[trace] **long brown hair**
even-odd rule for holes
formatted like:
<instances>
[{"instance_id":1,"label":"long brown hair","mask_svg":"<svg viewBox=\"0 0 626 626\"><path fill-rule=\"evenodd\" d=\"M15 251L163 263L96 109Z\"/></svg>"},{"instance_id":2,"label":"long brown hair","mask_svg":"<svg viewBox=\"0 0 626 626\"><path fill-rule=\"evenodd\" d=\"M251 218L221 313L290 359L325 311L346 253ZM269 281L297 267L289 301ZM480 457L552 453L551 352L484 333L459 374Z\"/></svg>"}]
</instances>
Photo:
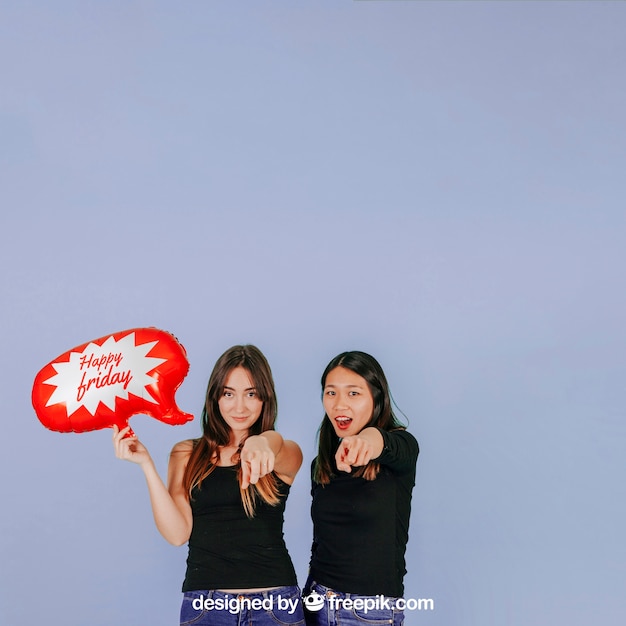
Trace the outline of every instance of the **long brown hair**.
<instances>
[{"instance_id":1,"label":"long brown hair","mask_svg":"<svg viewBox=\"0 0 626 626\"><path fill-rule=\"evenodd\" d=\"M404 427L393 414L391 396L388 383L382 368L376 359L367 353L358 351L348 351L340 354L332 359L324 371L321 379L322 393L323 394L328 374L337 367L343 367L355 373L364 378L372 395L374 406L372 416L365 427L375 427L388 431ZM326 413L318 432L318 453L313 472L314 481L321 484L328 484L334 473L334 457L339 445L340 441ZM368 464L355 470L352 475L356 477L362 477L368 480L375 480L380 470L380 465L371 460Z\"/></svg>"},{"instance_id":2,"label":"long brown hair","mask_svg":"<svg viewBox=\"0 0 626 626\"><path fill-rule=\"evenodd\" d=\"M226 381L233 368L242 367L248 372L259 398L263 403L261 414L249 431L248 436L257 435L268 430L273 430L277 415L277 402L271 369L263 353L254 345L238 345L230 348L217 360L209 379L201 421L203 436L193 441L193 447L183 477L183 486L191 498L192 490L200 485L205 478L214 470L219 454L218 447L229 445L231 431L221 415L218 403L224 391ZM260 478L256 485L251 485L246 489L240 489L243 506L248 517L253 517L258 498L271 505L279 504L279 490L274 474L270 473ZM238 467L239 484L241 485L241 469L240 452L244 442L242 441L233 459Z\"/></svg>"}]
</instances>

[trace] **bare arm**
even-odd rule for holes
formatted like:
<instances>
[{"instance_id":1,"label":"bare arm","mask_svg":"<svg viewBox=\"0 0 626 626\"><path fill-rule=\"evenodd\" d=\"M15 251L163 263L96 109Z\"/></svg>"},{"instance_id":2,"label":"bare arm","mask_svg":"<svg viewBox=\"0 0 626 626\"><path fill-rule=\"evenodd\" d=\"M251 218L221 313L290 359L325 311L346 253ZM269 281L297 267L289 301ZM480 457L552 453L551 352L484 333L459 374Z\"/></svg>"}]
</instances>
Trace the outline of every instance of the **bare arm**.
<instances>
[{"instance_id":1,"label":"bare arm","mask_svg":"<svg viewBox=\"0 0 626 626\"><path fill-rule=\"evenodd\" d=\"M175 445L171 453L168 469L168 488L163 482L148 451L142 443L135 437L124 438L129 429L120 430L114 425L113 430L113 441L117 457L138 464L144 473L149 492L154 519L158 530L167 541L174 545L183 545L190 537L192 526L192 513L187 493L183 490L182 481L184 471L192 449L192 443L188 441L181 442Z\"/></svg>"},{"instance_id":2,"label":"bare arm","mask_svg":"<svg viewBox=\"0 0 626 626\"><path fill-rule=\"evenodd\" d=\"M241 452L242 478L242 487L247 488L249 484L254 484L263 476L274 471L287 485L292 483L302 463L302 453L299 446L295 442L283 439L277 431L266 431L258 435L247 438Z\"/></svg>"}]
</instances>

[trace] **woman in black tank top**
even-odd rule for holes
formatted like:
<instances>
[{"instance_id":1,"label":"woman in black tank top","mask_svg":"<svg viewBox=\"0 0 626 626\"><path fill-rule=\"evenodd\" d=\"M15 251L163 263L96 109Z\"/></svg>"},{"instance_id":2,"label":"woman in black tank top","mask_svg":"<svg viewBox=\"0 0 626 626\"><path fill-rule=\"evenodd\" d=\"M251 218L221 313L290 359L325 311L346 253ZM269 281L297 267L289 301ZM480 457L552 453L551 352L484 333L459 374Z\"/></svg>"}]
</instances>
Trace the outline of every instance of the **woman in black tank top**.
<instances>
[{"instance_id":1,"label":"woman in black tank top","mask_svg":"<svg viewBox=\"0 0 626 626\"><path fill-rule=\"evenodd\" d=\"M148 450L136 437L127 437L128 429L114 429L113 441L117 457L139 464L146 477L155 521L159 531L168 542L179 546L188 542L189 549L180 624L231 626L243 623L259 626L274 626L278 623L296 625L305 623L294 569L283 539L283 515L290 486L302 462L302 454L296 442L284 440L274 429L277 412L275 389L269 364L258 348L248 345L231 347L217 361L209 379L202 419L202 438L180 442L173 447L169 462L167 487L160 478Z\"/></svg>"}]
</instances>

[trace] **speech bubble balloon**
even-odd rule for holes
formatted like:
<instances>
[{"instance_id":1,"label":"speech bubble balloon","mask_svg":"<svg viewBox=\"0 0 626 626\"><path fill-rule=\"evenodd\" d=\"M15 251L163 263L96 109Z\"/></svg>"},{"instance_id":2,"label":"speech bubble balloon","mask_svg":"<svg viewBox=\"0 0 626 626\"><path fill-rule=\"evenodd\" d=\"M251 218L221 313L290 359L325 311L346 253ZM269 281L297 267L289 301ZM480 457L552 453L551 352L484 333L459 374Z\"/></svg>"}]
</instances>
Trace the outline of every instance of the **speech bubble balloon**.
<instances>
[{"instance_id":1,"label":"speech bubble balloon","mask_svg":"<svg viewBox=\"0 0 626 626\"><path fill-rule=\"evenodd\" d=\"M40 370L33 383L32 403L39 420L50 430L61 432L83 432L115 426L121 429L128 426L128 421L134 414L146 414L170 425L180 425L193 420L193 415L180 411L175 402L175 393L190 369L185 350L171 333L154 328L135 328L105 336L74 348L56 358Z\"/></svg>"}]
</instances>

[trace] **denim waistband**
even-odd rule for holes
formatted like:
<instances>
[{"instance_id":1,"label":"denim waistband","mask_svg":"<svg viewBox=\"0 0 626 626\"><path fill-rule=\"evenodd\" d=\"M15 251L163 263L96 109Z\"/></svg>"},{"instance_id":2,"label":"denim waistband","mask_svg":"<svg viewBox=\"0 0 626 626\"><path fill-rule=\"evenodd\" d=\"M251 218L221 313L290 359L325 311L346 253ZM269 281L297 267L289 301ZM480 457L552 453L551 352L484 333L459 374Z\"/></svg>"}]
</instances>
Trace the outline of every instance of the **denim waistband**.
<instances>
[{"instance_id":1,"label":"denim waistband","mask_svg":"<svg viewBox=\"0 0 626 626\"><path fill-rule=\"evenodd\" d=\"M196 590L184 592L187 594L195 594L202 595L206 598L261 598L265 599L277 595L286 596L293 593L300 594L299 586L293 586L286 586L273 588L251 592L242 591L238 592L224 591L215 589L209 590Z\"/></svg>"}]
</instances>

